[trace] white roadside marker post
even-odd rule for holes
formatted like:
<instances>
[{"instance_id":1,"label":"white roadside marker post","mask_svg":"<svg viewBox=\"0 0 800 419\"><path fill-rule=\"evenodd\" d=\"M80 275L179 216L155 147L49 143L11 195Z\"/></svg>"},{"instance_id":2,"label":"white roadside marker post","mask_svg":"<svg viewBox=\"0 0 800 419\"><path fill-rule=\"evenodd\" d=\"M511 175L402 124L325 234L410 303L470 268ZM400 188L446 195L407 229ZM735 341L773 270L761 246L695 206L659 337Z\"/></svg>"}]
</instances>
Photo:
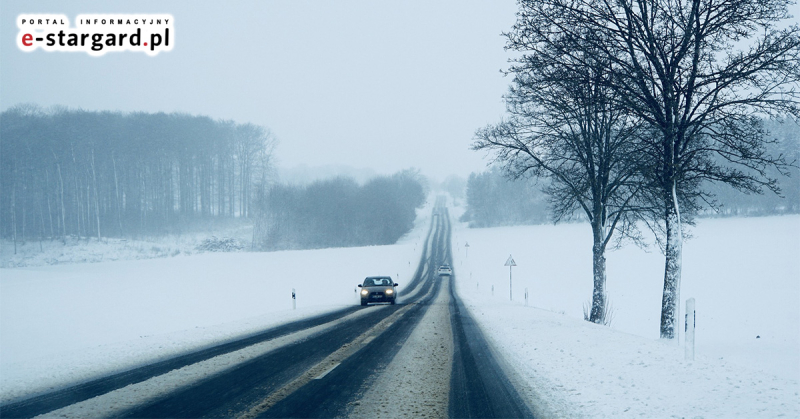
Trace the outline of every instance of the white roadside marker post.
<instances>
[{"instance_id":1,"label":"white roadside marker post","mask_svg":"<svg viewBox=\"0 0 800 419\"><path fill-rule=\"evenodd\" d=\"M296 308L296 295L295 288L292 288L292 300L293 310L297 309Z\"/></svg>"},{"instance_id":2,"label":"white roadside marker post","mask_svg":"<svg viewBox=\"0 0 800 419\"><path fill-rule=\"evenodd\" d=\"M695 330L696 322L695 299L691 298L686 301L685 328L685 360L694 361L695 349Z\"/></svg>"},{"instance_id":3,"label":"white roadside marker post","mask_svg":"<svg viewBox=\"0 0 800 419\"><path fill-rule=\"evenodd\" d=\"M513 259L511 255L509 255L509 257L506 262L504 266L508 266L509 268L509 291L510 301L513 301L512 294L512 267L517 265Z\"/></svg>"},{"instance_id":4,"label":"white roadside marker post","mask_svg":"<svg viewBox=\"0 0 800 419\"><path fill-rule=\"evenodd\" d=\"M526 286L525 291L525 306L528 306L528 289Z\"/></svg>"}]
</instances>

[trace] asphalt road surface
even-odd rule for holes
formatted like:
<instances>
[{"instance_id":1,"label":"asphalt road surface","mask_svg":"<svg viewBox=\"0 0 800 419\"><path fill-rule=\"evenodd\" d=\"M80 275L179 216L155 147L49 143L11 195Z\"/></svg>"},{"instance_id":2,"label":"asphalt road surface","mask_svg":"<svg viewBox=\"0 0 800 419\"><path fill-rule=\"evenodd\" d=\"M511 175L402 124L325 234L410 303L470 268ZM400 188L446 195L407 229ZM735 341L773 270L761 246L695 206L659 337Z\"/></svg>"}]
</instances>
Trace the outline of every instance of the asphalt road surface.
<instances>
[{"instance_id":1,"label":"asphalt road surface","mask_svg":"<svg viewBox=\"0 0 800 419\"><path fill-rule=\"evenodd\" d=\"M276 327L257 334L209 348L0 407L0 417L33 417L39 415L70 417L194 418L207 417L267 418L366 417L372 418L425 417L489 418L532 417L532 408L520 396L476 324L458 299L453 287L456 277L438 277L436 270L444 263L451 264L449 213L440 199L435 208L422 256L412 281L403 288L397 305L354 306L331 313ZM194 377L187 386L186 376Z\"/></svg>"}]
</instances>

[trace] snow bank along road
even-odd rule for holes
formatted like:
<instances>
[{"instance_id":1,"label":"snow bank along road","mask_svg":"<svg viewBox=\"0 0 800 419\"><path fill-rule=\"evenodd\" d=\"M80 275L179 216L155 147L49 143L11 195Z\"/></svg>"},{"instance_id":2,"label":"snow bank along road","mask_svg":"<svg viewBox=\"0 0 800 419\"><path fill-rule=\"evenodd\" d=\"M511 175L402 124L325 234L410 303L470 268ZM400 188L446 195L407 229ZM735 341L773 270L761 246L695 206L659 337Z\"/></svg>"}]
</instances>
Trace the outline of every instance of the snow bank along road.
<instances>
[{"instance_id":1,"label":"snow bank along road","mask_svg":"<svg viewBox=\"0 0 800 419\"><path fill-rule=\"evenodd\" d=\"M1 417L33 417L39 415L66 417L411 417L531 417L535 407L527 405L505 373L506 369L495 356L477 326L456 297L452 279L437 276L437 267L444 263L451 263L449 213L440 200L436 206L422 256L412 281L404 287L399 304L364 307L356 306L276 327L248 337L0 407Z\"/></svg>"}]
</instances>

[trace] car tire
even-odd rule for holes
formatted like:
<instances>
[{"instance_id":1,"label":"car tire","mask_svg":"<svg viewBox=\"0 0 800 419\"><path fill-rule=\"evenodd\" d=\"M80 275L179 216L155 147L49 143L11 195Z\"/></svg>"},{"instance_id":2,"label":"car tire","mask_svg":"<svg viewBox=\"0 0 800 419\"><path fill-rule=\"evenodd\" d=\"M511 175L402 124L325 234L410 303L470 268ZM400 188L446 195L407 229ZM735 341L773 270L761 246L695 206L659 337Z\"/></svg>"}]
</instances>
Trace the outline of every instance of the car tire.
<instances>
[{"instance_id":1,"label":"car tire","mask_svg":"<svg viewBox=\"0 0 800 419\"><path fill-rule=\"evenodd\" d=\"M368 305L367 301L363 300L362 299L361 304L362 306L366 306Z\"/></svg>"},{"instance_id":2,"label":"car tire","mask_svg":"<svg viewBox=\"0 0 800 419\"><path fill-rule=\"evenodd\" d=\"M391 300L391 305L395 305L396 303L396 298Z\"/></svg>"}]
</instances>

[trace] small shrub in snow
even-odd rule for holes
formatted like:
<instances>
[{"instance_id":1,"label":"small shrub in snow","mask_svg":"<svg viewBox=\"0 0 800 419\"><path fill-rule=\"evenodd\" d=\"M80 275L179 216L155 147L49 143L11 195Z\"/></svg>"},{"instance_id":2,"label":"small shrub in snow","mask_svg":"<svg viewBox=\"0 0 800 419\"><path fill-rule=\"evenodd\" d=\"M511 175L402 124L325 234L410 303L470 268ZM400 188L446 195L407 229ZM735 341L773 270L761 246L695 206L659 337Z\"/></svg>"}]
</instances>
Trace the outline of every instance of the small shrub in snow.
<instances>
[{"instance_id":1,"label":"small shrub in snow","mask_svg":"<svg viewBox=\"0 0 800 419\"><path fill-rule=\"evenodd\" d=\"M226 252L240 251L244 249L244 246L235 239L231 238L218 238L213 236L202 241L196 248L199 251Z\"/></svg>"},{"instance_id":2,"label":"small shrub in snow","mask_svg":"<svg viewBox=\"0 0 800 419\"><path fill-rule=\"evenodd\" d=\"M615 315L615 311L612 304L610 300L607 300L606 302L604 311L601 323L606 326L610 326L613 320ZM583 304L583 313L585 321L590 321L590 313L591 301Z\"/></svg>"}]
</instances>

